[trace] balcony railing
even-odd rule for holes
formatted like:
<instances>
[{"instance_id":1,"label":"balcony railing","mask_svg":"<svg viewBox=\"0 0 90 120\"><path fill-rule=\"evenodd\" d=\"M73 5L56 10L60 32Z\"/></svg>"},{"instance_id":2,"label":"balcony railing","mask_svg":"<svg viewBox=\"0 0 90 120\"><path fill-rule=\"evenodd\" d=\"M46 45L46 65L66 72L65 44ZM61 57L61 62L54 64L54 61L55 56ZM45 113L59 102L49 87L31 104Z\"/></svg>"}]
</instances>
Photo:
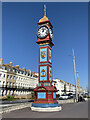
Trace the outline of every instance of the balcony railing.
<instances>
[{"instance_id":1,"label":"balcony railing","mask_svg":"<svg viewBox=\"0 0 90 120\"><path fill-rule=\"evenodd\" d=\"M9 89L22 90L29 90L30 91L35 89L31 87L27 87L17 86L5 85L1 85L0 88L1 89Z\"/></svg>"}]
</instances>

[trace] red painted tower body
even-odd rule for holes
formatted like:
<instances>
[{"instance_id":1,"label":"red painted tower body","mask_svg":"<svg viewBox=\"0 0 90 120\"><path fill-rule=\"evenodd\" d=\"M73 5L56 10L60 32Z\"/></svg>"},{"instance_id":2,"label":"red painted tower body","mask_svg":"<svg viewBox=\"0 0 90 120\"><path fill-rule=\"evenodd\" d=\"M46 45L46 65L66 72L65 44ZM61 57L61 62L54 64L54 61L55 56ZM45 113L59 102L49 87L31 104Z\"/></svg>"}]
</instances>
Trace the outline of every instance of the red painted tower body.
<instances>
[{"instance_id":1,"label":"red painted tower body","mask_svg":"<svg viewBox=\"0 0 90 120\"><path fill-rule=\"evenodd\" d=\"M36 42L39 46L39 75L38 82L39 82L37 86L34 90L35 93L34 102L32 105L32 107L48 108L49 107L60 107L60 103L59 105L56 99L56 94L57 90L55 86L52 85L52 47L54 44L52 43L53 33L52 29L53 27L46 15L46 5L44 8L44 17L40 19L38 23L37 23L39 27L38 32L37 30L37 35L38 41Z\"/></svg>"}]
</instances>

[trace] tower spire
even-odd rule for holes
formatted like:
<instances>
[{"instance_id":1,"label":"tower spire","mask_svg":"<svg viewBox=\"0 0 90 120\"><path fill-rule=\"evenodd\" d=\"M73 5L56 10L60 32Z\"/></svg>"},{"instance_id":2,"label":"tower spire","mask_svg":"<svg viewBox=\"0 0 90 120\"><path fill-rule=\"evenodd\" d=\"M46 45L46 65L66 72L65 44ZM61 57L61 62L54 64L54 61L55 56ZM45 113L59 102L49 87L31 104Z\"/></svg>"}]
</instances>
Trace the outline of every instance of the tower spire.
<instances>
[{"instance_id":1,"label":"tower spire","mask_svg":"<svg viewBox=\"0 0 90 120\"><path fill-rule=\"evenodd\" d=\"M46 5L44 3L44 16L46 16Z\"/></svg>"}]
</instances>

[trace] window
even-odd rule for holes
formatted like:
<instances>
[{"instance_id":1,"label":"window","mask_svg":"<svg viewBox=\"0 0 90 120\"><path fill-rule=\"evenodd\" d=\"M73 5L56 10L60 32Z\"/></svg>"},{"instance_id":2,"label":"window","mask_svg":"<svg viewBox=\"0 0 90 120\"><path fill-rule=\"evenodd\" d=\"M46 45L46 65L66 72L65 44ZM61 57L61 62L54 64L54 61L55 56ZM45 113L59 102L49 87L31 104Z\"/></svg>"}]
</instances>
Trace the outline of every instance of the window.
<instances>
[{"instance_id":1,"label":"window","mask_svg":"<svg viewBox=\"0 0 90 120\"><path fill-rule=\"evenodd\" d=\"M9 85L8 81L7 83L7 87Z\"/></svg>"},{"instance_id":2,"label":"window","mask_svg":"<svg viewBox=\"0 0 90 120\"><path fill-rule=\"evenodd\" d=\"M15 68L14 70L13 68L13 72L16 72Z\"/></svg>"},{"instance_id":3,"label":"window","mask_svg":"<svg viewBox=\"0 0 90 120\"><path fill-rule=\"evenodd\" d=\"M3 85L5 85L5 81L3 81Z\"/></svg>"},{"instance_id":4,"label":"window","mask_svg":"<svg viewBox=\"0 0 90 120\"><path fill-rule=\"evenodd\" d=\"M26 73L25 74L26 76Z\"/></svg>"},{"instance_id":5,"label":"window","mask_svg":"<svg viewBox=\"0 0 90 120\"><path fill-rule=\"evenodd\" d=\"M7 75L8 80L9 79L9 75Z\"/></svg>"},{"instance_id":6,"label":"window","mask_svg":"<svg viewBox=\"0 0 90 120\"><path fill-rule=\"evenodd\" d=\"M10 79L12 79L12 75L11 74Z\"/></svg>"},{"instance_id":7,"label":"window","mask_svg":"<svg viewBox=\"0 0 90 120\"><path fill-rule=\"evenodd\" d=\"M3 67L1 68L5 70L5 66L1 66Z\"/></svg>"},{"instance_id":8,"label":"window","mask_svg":"<svg viewBox=\"0 0 90 120\"><path fill-rule=\"evenodd\" d=\"M21 74L23 74L23 71L21 71Z\"/></svg>"},{"instance_id":9,"label":"window","mask_svg":"<svg viewBox=\"0 0 90 120\"><path fill-rule=\"evenodd\" d=\"M0 72L0 78L2 74Z\"/></svg>"},{"instance_id":10,"label":"window","mask_svg":"<svg viewBox=\"0 0 90 120\"><path fill-rule=\"evenodd\" d=\"M15 76L13 76L14 81L15 80Z\"/></svg>"},{"instance_id":11,"label":"window","mask_svg":"<svg viewBox=\"0 0 90 120\"><path fill-rule=\"evenodd\" d=\"M11 81L10 83L10 87L12 85Z\"/></svg>"},{"instance_id":12,"label":"window","mask_svg":"<svg viewBox=\"0 0 90 120\"><path fill-rule=\"evenodd\" d=\"M3 76L5 79L5 74Z\"/></svg>"},{"instance_id":13,"label":"window","mask_svg":"<svg viewBox=\"0 0 90 120\"><path fill-rule=\"evenodd\" d=\"M15 86L15 83L13 83L13 86Z\"/></svg>"},{"instance_id":14,"label":"window","mask_svg":"<svg viewBox=\"0 0 90 120\"><path fill-rule=\"evenodd\" d=\"M10 96L11 91L10 89L9 94Z\"/></svg>"}]
</instances>

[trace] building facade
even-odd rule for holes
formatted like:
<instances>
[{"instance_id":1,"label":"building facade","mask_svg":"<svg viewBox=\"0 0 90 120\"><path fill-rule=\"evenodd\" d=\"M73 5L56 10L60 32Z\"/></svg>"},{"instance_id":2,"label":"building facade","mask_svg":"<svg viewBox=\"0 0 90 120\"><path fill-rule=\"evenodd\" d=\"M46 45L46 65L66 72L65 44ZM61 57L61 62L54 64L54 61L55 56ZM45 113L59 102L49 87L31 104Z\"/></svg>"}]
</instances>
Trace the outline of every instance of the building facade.
<instances>
[{"instance_id":1,"label":"building facade","mask_svg":"<svg viewBox=\"0 0 90 120\"><path fill-rule=\"evenodd\" d=\"M69 94L70 93L75 94L75 85L69 83L65 81L58 79L53 79L53 86L55 84L56 87L58 91L56 94L62 95L65 94ZM85 93L85 91L80 85L80 92L78 93L83 94ZM77 91L79 91L78 87L79 88L77 85Z\"/></svg>"},{"instance_id":2,"label":"building facade","mask_svg":"<svg viewBox=\"0 0 90 120\"><path fill-rule=\"evenodd\" d=\"M30 70L27 70L24 68L21 69L19 66L20 65L13 66L13 63L11 62L7 64L3 64L3 59L0 59L0 94L1 96L16 95L16 96L20 95L24 95L31 94L31 93L38 83L38 77L37 75L33 76L32 75Z\"/></svg>"},{"instance_id":3,"label":"building facade","mask_svg":"<svg viewBox=\"0 0 90 120\"><path fill-rule=\"evenodd\" d=\"M5 90L6 83L7 71L8 70L2 69L0 67L0 96L3 95L5 95L6 89Z\"/></svg>"}]
</instances>

